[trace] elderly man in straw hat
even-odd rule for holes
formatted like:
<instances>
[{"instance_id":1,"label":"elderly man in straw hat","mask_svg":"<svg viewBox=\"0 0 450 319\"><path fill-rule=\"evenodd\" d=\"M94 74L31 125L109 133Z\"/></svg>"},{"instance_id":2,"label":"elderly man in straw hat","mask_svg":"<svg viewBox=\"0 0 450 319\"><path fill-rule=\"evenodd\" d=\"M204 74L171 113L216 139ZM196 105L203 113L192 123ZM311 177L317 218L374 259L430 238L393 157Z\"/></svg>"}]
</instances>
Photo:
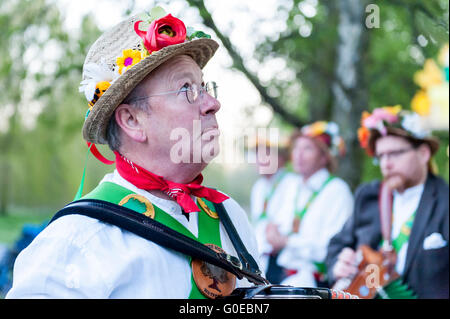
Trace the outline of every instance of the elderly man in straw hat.
<instances>
[{"instance_id":1,"label":"elderly man in straw hat","mask_svg":"<svg viewBox=\"0 0 450 319\"><path fill-rule=\"evenodd\" d=\"M245 213L237 203L219 191L202 186L202 171L217 152L217 137L219 133L216 115L220 108L215 83L204 83L202 69L218 48L218 44L202 32L186 28L183 22L157 7L147 16L129 18L101 36L92 46L84 63L82 89L88 99L90 107L83 128L83 136L96 157L106 162L94 145L108 143L115 154L116 171L105 176L97 188L82 198L101 200L125 206L156 220L188 237L234 256L238 255L231 237L218 217L215 205L222 203L239 237L251 255L257 256L256 241ZM196 279L190 257L168 249L128 231L90 217L72 214L54 220L16 260L13 286L6 297L97 298L201 298L225 295L237 287L250 284L245 278L238 280L228 272L208 283L216 269L205 271L202 263ZM195 153L200 148L202 157ZM180 150L186 153L180 157Z\"/></svg>"},{"instance_id":2,"label":"elderly man in straw hat","mask_svg":"<svg viewBox=\"0 0 450 319\"><path fill-rule=\"evenodd\" d=\"M420 298L449 298L449 192L448 185L440 178L433 174L431 159L439 147L438 140L431 136L430 132L424 129L419 115L413 112L402 110L400 106L376 108L372 113L363 112L362 125L358 132L361 146L378 161L384 181L374 181L360 186L355 195L355 208L352 216L346 223L342 231L330 240L327 259L330 283L338 282L340 289L344 288L351 282L358 271L358 254L354 251L364 244L375 250L381 250L385 254L395 255L391 260L396 274L400 276L401 285ZM363 297L369 293L369 287L363 285L358 294ZM393 294L399 290L391 290L390 298L400 298ZM380 283L379 278L372 278Z\"/></svg>"},{"instance_id":3,"label":"elderly man in straw hat","mask_svg":"<svg viewBox=\"0 0 450 319\"><path fill-rule=\"evenodd\" d=\"M343 154L345 150L343 140L339 135L338 125L332 122L319 121L306 126L291 136L292 150L292 163L295 174L290 174L281 182L279 187L283 192L282 200L278 208L278 214L272 218L266 229L266 239L271 244L272 252L267 274L267 279L289 285L308 287L315 287L324 281L324 263L329 239L337 233L350 215L353 208L353 198L349 186L341 179L333 175L337 165L337 158Z\"/></svg>"}]
</instances>

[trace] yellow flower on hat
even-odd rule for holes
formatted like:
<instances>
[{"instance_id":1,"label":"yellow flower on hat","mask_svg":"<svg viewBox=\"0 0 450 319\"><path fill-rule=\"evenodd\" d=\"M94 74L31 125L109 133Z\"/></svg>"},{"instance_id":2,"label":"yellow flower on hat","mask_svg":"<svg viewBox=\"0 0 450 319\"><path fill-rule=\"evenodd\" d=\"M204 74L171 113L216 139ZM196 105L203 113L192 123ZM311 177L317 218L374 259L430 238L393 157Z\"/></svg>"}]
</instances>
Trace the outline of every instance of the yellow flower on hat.
<instances>
[{"instance_id":1,"label":"yellow flower on hat","mask_svg":"<svg viewBox=\"0 0 450 319\"><path fill-rule=\"evenodd\" d=\"M310 127L308 131L309 134L313 136L321 135L322 134L326 131L326 127L327 123L323 121L320 121L313 123Z\"/></svg>"},{"instance_id":2,"label":"yellow flower on hat","mask_svg":"<svg viewBox=\"0 0 450 319\"><path fill-rule=\"evenodd\" d=\"M416 93L411 102L411 106L412 110L422 116L426 116L430 114L431 101L426 92L422 90L421 90Z\"/></svg>"},{"instance_id":3,"label":"yellow flower on hat","mask_svg":"<svg viewBox=\"0 0 450 319\"><path fill-rule=\"evenodd\" d=\"M398 115L402 109L401 105L396 105L394 106L387 106L383 107L384 110L389 113L393 115Z\"/></svg>"},{"instance_id":4,"label":"yellow flower on hat","mask_svg":"<svg viewBox=\"0 0 450 319\"><path fill-rule=\"evenodd\" d=\"M92 108L97 101L106 91L111 85L111 83L106 81L101 81L97 83L95 87L95 91L92 100L88 102L89 108L89 110L92 110Z\"/></svg>"},{"instance_id":5,"label":"yellow flower on hat","mask_svg":"<svg viewBox=\"0 0 450 319\"><path fill-rule=\"evenodd\" d=\"M440 69L436 63L432 59L428 59L425 63L423 70L416 72L414 76L414 80L418 85L424 89L427 89L432 86L441 84L443 81L443 75Z\"/></svg>"},{"instance_id":6,"label":"yellow flower on hat","mask_svg":"<svg viewBox=\"0 0 450 319\"><path fill-rule=\"evenodd\" d=\"M139 50L129 49L125 49L127 50L123 50L122 57L120 57L116 59L116 63L119 68L118 72L121 74L136 64L140 62L142 58L141 53Z\"/></svg>"}]
</instances>

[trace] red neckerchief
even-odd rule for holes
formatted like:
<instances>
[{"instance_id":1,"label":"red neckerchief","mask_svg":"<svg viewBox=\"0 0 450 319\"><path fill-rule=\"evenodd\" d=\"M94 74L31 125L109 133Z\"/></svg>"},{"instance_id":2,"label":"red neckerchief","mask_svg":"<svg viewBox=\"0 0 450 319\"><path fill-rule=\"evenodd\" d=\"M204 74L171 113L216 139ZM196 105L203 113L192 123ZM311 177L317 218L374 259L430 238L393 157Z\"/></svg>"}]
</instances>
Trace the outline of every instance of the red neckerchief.
<instances>
[{"instance_id":1,"label":"red neckerchief","mask_svg":"<svg viewBox=\"0 0 450 319\"><path fill-rule=\"evenodd\" d=\"M214 203L220 203L229 198L225 195L215 190L201 185L203 178L202 174L199 174L192 182L185 184L172 182L165 179L161 176L154 174L135 164L117 152L114 152L116 159L116 168L122 177L137 187L146 191L153 190L161 190L175 200L181 207L187 213L200 211L198 207L190 196L193 195L197 197L204 198Z\"/></svg>"}]
</instances>

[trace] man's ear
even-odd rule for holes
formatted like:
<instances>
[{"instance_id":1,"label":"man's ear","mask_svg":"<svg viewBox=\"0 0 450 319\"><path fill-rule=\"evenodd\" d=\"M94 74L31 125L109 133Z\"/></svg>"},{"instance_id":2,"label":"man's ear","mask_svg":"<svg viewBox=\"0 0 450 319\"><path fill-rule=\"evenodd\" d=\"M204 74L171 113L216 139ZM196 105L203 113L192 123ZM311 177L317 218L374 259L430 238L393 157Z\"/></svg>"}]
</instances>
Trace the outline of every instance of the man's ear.
<instances>
[{"instance_id":1,"label":"man's ear","mask_svg":"<svg viewBox=\"0 0 450 319\"><path fill-rule=\"evenodd\" d=\"M145 142L147 138L144 128L144 122L143 124L144 117L143 111L134 108L128 104L122 104L117 107L114 114L116 122L120 127L126 136L133 140L137 142Z\"/></svg>"},{"instance_id":2,"label":"man's ear","mask_svg":"<svg viewBox=\"0 0 450 319\"><path fill-rule=\"evenodd\" d=\"M329 164L329 159L327 155L324 150L320 149L321 157L320 155L319 161L320 167L327 167L330 163Z\"/></svg>"},{"instance_id":3,"label":"man's ear","mask_svg":"<svg viewBox=\"0 0 450 319\"><path fill-rule=\"evenodd\" d=\"M422 163L428 163L431 158L431 150L428 144L424 143L418 147L418 151L420 155L420 160L424 162Z\"/></svg>"}]
</instances>

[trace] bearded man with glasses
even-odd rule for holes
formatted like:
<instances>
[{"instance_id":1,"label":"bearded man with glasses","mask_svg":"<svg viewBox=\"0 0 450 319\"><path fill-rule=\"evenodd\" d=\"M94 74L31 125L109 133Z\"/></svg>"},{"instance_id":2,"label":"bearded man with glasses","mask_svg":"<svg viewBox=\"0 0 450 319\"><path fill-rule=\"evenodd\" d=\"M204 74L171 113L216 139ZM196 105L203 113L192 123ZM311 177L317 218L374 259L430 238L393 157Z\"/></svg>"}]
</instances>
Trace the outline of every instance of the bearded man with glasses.
<instances>
[{"instance_id":1,"label":"bearded man with glasses","mask_svg":"<svg viewBox=\"0 0 450 319\"><path fill-rule=\"evenodd\" d=\"M106 163L110 162L98 152L94 144L108 144L115 155L116 171L106 175L97 187L76 203L84 200L115 208L115 216L124 211L120 206L127 208L126 216L145 228L145 232L139 232L77 213L55 218L16 260L12 290L8 292L7 298L157 298L184 299L212 298L229 295L235 288L251 285L248 280L212 266L200 259L199 250L209 247L208 254L233 261L233 269L245 267L239 262L244 251L252 269L258 274L256 263L250 256L257 256L256 240L245 212L235 201L219 191L202 185L202 171L209 163L203 156L195 161L194 146L201 145L201 152L211 150L218 151L219 130L216 115L221 106L217 98L217 85L204 82L202 69L217 50L219 44L201 31L194 32L181 21L157 7L145 16L149 21L141 21L143 16L134 16L120 23L101 36L90 48L83 69L83 79L80 89L86 96L90 105L83 128L83 136L95 157ZM180 129L188 135L183 137L189 153L186 161L179 162L172 157L175 144L172 133ZM155 229L160 229L152 240L144 235ZM186 246L198 255L175 249ZM218 154L207 154L210 159Z\"/></svg>"},{"instance_id":2,"label":"bearded man with glasses","mask_svg":"<svg viewBox=\"0 0 450 319\"><path fill-rule=\"evenodd\" d=\"M383 177L382 181L374 181L360 186L355 195L355 206L353 214L348 220L341 231L331 239L328 249L327 262L330 284L338 284L341 288L350 287L356 275L365 270L357 269L362 257L356 251L364 245L381 252L386 256L392 256L392 273L399 277L402 284L418 298L449 298L449 188L445 181L433 173L431 161L439 146L438 140L425 130L418 114L402 110L397 106L375 109L372 114L363 112L362 126L358 132L361 145L378 164ZM362 296L369 293L367 282L358 292Z\"/></svg>"}]
</instances>

